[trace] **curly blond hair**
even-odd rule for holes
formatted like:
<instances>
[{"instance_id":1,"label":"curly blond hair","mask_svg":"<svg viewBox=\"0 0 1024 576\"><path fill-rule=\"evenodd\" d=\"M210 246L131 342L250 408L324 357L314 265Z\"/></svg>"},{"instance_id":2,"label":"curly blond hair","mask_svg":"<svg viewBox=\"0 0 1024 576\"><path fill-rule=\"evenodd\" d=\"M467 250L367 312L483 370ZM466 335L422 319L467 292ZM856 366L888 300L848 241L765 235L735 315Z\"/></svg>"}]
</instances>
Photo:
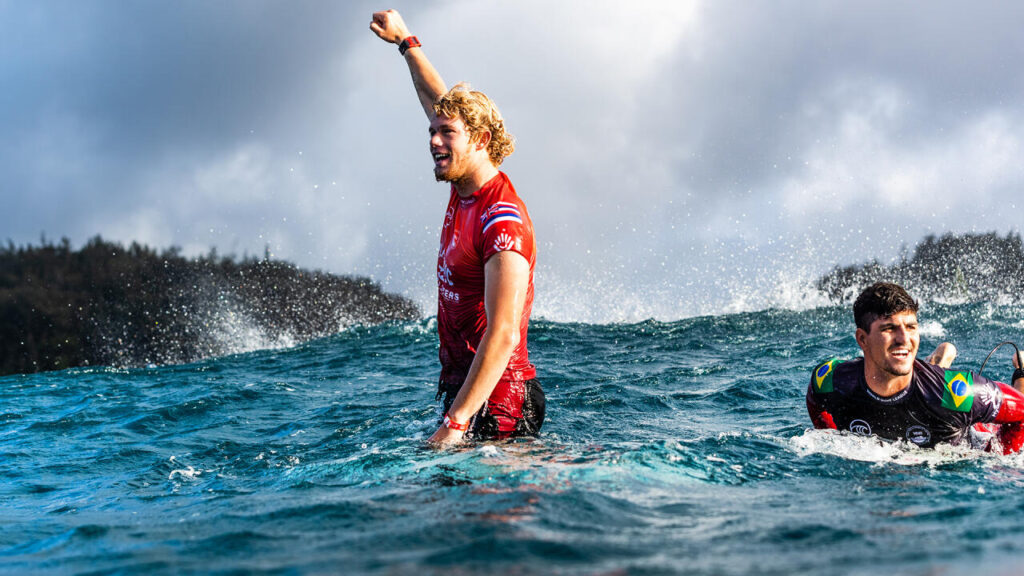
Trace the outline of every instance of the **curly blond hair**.
<instances>
[{"instance_id":1,"label":"curly blond hair","mask_svg":"<svg viewBox=\"0 0 1024 576\"><path fill-rule=\"evenodd\" d=\"M454 86L446 93L438 97L432 106L436 115L451 118L462 118L471 137L474 138L485 132L489 132L491 137L488 147L489 159L495 167L500 166L506 156L511 155L515 148L514 137L505 130L503 118L494 102L481 92L471 90L467 83L461 82Z\"/></svg>"}]
</instances>

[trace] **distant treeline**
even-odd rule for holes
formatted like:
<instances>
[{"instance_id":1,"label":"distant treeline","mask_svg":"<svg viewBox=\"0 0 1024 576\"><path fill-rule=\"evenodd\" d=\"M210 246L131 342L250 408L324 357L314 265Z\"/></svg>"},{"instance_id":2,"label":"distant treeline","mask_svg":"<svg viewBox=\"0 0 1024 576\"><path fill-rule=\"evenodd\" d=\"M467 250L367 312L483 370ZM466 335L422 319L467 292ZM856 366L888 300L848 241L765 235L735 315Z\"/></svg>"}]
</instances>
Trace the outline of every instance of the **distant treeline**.
<instances>
[{"instance_id":1,"label":"distant treeline","mask_svg":"<svg viewBox=\"0 0 1024 576\"><path fill-rule=\"evenodd\" d=\"M929 300L946 299L961 301L995 301L1024 302L1024 251L1020 234L1009 234L1003 238L993 232L984 234L946 234L938 238L930 234L917 245L911 257L904 256L899 262L889 265L881 265L877 260L864 264L836 268L818 280L816 287L837 303L851 303L863 288L877 281L889 281L899 283L909 290L913 296Z\"/></svg>"},{"instance_id":2,"label":"distant treeline","mask_svg":"<svg viewBox=\"0 0 1024 576\"><path fill-rule=\"evenodd\" d=\"M134 242L129 248L95 237L76 252L66 238L56 244L43 240L40 246L17 247L11 242L0 248L0 374L23 373L99 364L122 366L187 362L237 351L239 340L255 338L265 342L292 343L335 333L349 325L418 318L418 307L405 297L388 294L369 279L302 270L287 262L273 259L218 257L215 250L202 257L186 259L177 247L158 252Z\"/></svg>"}]
</instances>

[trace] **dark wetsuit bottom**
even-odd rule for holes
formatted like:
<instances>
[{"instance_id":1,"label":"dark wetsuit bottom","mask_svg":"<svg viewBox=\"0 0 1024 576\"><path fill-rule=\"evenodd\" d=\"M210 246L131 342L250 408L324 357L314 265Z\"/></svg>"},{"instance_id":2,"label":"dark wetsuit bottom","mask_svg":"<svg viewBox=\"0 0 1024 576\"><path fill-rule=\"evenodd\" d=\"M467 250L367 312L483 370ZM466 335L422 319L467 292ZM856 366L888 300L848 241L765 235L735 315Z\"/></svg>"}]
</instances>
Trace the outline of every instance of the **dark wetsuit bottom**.
<instances>
[{"instance_id":1,"label":"dark wetsuit bottom","mask_svg":"<svg viewBox=\"0 0 1024 576\"><path fill-rule=\"evenodd\" d=\"M543 390L537 378L527 381L500 381L485 405L471 420L467 437L479 440L501 440L519 437L536 436L539 432L545 418L546 398ZM441 382L438 395L443 398L443 414L448 412L458 392L458 387L447 386Z\"/></svg>"}]
</instances>

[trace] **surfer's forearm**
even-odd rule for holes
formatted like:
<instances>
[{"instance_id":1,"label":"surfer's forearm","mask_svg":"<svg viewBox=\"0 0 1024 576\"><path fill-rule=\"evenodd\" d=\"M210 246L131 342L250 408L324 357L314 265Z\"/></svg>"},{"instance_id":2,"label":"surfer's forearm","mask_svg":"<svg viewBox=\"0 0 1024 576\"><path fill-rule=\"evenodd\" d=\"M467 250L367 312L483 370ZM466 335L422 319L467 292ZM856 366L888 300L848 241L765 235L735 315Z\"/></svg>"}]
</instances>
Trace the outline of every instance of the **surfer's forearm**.
<instances>
[{"instance_id":1,"label":"surfer's forearm","mask_svg":"<svg viewBox=\"0 0 1024 576\"><path fill-rule=\"evenodd\" d=\"M429 61L421 48L417 47L408 49L404 56L409 68L418 98L428 119L433 119L434 115L433 103L447 91L446 85L438 72Z\"/></svg>"},{"instance_id":2,"label":"surfer's forearm","mask_svg":"<svg viewBox=\"0 0 1024 576\"><path fill-rule=\"evenodd\" d=\"M497 385L518 343L518 330L487 331L482 338L466 379L448 412L449 416L458 422L468 422L485 404Z\"/></svg>"},{"instance_id":3,"label":"surfer's forearm","mask_svg":"<svg viewBox=\"0 0 1024 576\"><path fill-rule=\"evenodd\" d=\"M416 42L405 49L403 56L408 66L417 96L428 119L434 119L433 102L448 90L439 73L426 56L423 50ZM370 28L379 37L387 42L402 46L403 41L414 38L397 11L389 10L373 14Z\"/></svg>"},{"instance_id":4,"label":"surfer's forearm","mask_svg":"<svg viewBox=\"0 0 1024 576\"><path fill-rule=\"evenodd\" d=\"M1012 386L1018 391L1024 393L1024 352L1017 351L1013 357L1013 365L1015 369L1012 378Z\"/></svg>"},{"instance_id":5,"label":"surfer's forearm","mask_svg":"<svg viewBox=\"0 0 1024 576\"><path fill-rule=\"evenodd\" d=\"M499 381L520 341L520 321L524 310L529 278L529 264L523 256L514 252L501 252L491 257L485 264L485 309L487 320L487 327L482 337L465 381L448 414L460 422L464 422L476 414L488 399Z\"/></svg>"},{"instance_id":6,"label":"surfer's forearm","mask_svg":"<svg viewBox=\"0 0 1024 576\"><path fill-rule=\"evenodd\" d=\"M508 363L516 344L508 341L505 332L488 330L483 335L467 377L447 413L447 417L458 424L468 425L473 417L489 399ZM428 439L429 443L440 445L456 443L462 440L466 429L460 430L449 428L447 421ZM518 343L518 336L513 340Z\"/></svg>"},{"instance_id":7,"label":"surfer's forearm","mask_svg":"<svg viewBox=\"0 0 1024 576\"><path fill-rule=\"evenodd\" d=\"M944 342L939 345L927 359L928 363L945 368L950 368L957 355L957 349L952 343Z\"/></svg>"}]
</instances>

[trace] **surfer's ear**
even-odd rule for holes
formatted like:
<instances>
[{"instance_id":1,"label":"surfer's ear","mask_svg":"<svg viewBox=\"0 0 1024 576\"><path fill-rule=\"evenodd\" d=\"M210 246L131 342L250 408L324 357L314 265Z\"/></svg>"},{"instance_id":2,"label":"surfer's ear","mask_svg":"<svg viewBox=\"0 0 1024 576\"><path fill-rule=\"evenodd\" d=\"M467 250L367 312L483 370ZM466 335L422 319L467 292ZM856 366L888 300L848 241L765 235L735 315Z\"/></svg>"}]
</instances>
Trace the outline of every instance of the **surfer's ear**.
<instances>
[{"instance_id":1,"label":"surfer's ear","mask_svg":"<svg viewBox=\"0 0 1024 576\"><path fill-rule=\"evenodd\" d=\"M491 131L481 131L475 138L475 142L478 150L487 148L491 140Z\"/></svg>"}]
</instances>

